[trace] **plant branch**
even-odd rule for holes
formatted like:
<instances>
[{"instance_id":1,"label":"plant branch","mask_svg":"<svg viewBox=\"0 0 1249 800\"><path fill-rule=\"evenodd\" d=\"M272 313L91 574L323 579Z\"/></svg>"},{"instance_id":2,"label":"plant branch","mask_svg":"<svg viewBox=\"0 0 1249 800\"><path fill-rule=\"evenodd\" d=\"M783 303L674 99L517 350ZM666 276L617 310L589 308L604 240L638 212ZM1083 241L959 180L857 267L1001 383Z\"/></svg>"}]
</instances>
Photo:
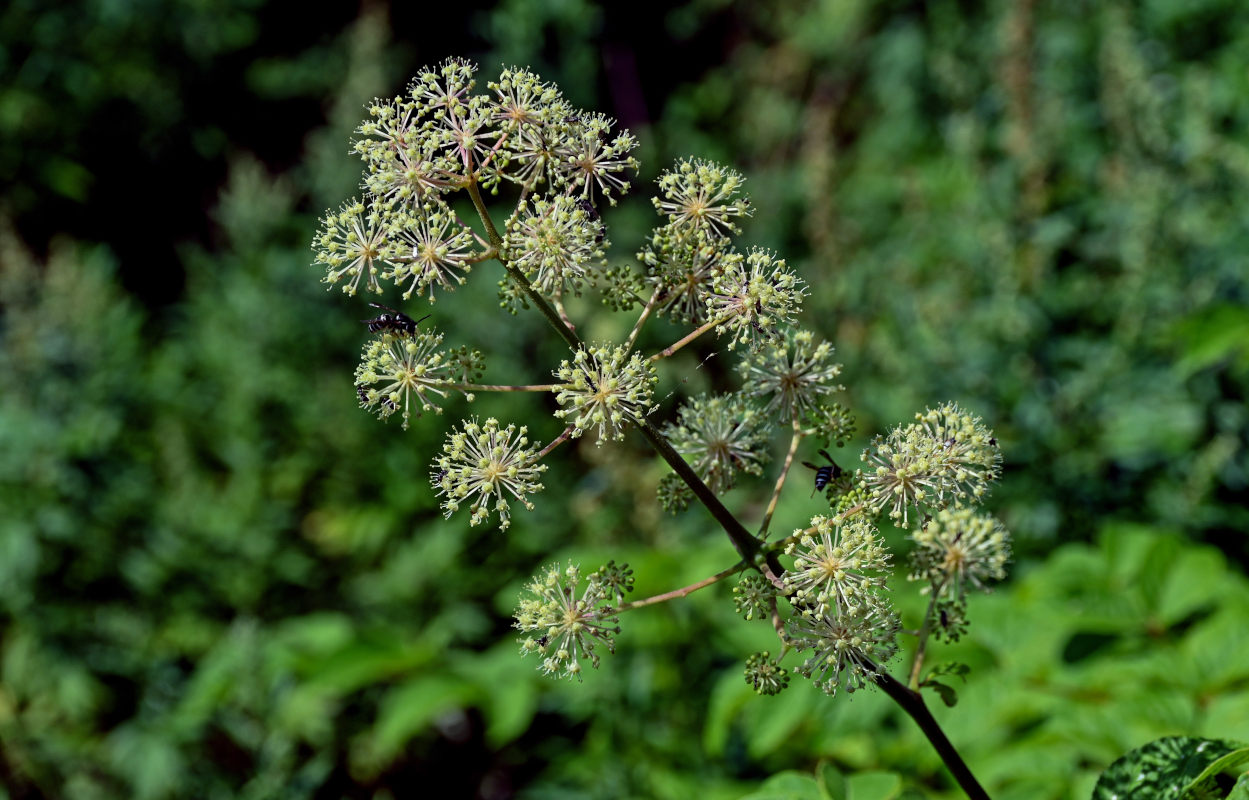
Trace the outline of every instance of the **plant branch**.
<instances>
[{"instance_id":1,"label":"plant branch","mask_svg":"<svg viewBox=\"0 0 1249 800\"><path fill-rule=\"evenodd\" d=\"M915 691L919 691L919 678L925 653L927 641L932 629L932 624L939 587L933 586L931 590L930 601L921 627L917 634L918 642L910 673L909 688Z\"/></svg>"},{"instance_id":2,"label":"plant branch","mask_svg":"<svg viewBox=\"0 0 1249 800\"><path fill-rule=\"evenodd\" d=\"M444 388L465 392L550 392L556 389L558 385L495 385L464 383L439 385Z\"/></svg>"},{"instance_id":3,"label":"plant branch","mask_svg":"<svg viewBox=\"0 0 1249 800\"><path fill-rule=\"evenodd\" d=\"M748 564L742 561L713 575L687 586L661 594L625 604L613 610L613 614L648 606L687 596L693 592L720 581L747 568Z\"/></svg>"},{"instance_id":4,"label":"plant branch","mask_svg":"<svg viewBox=\"0 0 1249 800\"><path fill-rule=\"evenodd\" d=\"M758 539L766 539L770 523L778 503L780 495L793 461L798 446L804 434L799 424L797 415L795 412L792 422L793 433L786 458L777 480L771 499L765 513L758 535Z\"/></svg>"},{"instance_id":5,"label":"plant branch","mask_svg":"<svg viewBox=\"0 0 1249 800\"><path fill-rule=\"evenodd\" d=\"M626 350L631 350L635 340L645 321L649 316L653 309L661 293L661 288L657 287L645 305L640 315L627 339L626 346Z\"/></svg>"},{"instance_id":6,"label":"plant branch","mask_svg":"<svg viewBox=\"0 0 1249 800\"><path fill-rule=\"evenodd\" d=\"M989 800L989 796L978 782L928 709L919 692L908 688L877 666L873 676L874 682L915 721L970 800Z\"/></svg>"},{"instance_id":7,"label":"plant branch","mask_svg":"<svg viewBox=\"0 0 1249 800\"><path fill-rule=\"evenodd\" d=\"M651 356L650 361L656 361L672 355L694 340L726 319L728 315L725 315L709 321L685 336L669 347Z\"/></svg>"}]
</instances>

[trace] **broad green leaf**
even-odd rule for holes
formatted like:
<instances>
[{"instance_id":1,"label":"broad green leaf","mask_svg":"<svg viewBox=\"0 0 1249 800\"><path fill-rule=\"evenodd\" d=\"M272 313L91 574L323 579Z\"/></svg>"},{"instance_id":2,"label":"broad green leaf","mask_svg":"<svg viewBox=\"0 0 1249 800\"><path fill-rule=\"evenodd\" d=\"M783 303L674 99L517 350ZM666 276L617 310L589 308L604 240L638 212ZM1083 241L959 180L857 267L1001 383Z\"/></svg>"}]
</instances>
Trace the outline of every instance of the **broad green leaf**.
<instances>
[{"instance_id":1,"label":"broad green leaf","mask_svg":"<svg viewBox=\"0 0 1249 800\"><path fill-rule=\"evenodd\" d=\"M856 773L848 778L850 800L893 800L901 793L903 784L901 776L891 772L875 771Z\"/></svg>"},{"instance_id":2,"label":"broad green leaf","mask_svg":"<svg viewBox=\"0 0 1249 800\"><path fill-rule=\"evenodd\" d=\"M824 800L849 800L849 788L846 778L831 762L821 761L817 766L815 774Z\"/></svg>"},{"instance_id":3,"label":"broad green leaf","mask_svg":"<svg viewBox=\"0 0 1249 800\"><path fill-rule=\"evenodd\" d=\"M1208 787L1213 785L1213 779L1220 774L1236 774L1237 768L1249 762L1249 747L1243 747L1219 758L1209 765L1202 772L1188 787L1186 791L1196 796L1201 796L1203 791L1208 795Z\"/></svg>"},{"instance_id":4,"label":"broad green leaf","mask_svg":"<svg viewBox=\"0 0 1249 800\"><path fill-rule=\"evenodd\" d=\"M1112 763L1101 776L1094 789L1092 800L1121 800L1125 798L1149 798L1153 800L1180 800L1187 789L1209 765L1223 756L1236 750L1238 746L1225 741L1184 737L1168 737L1156 740L1129 752Z\"/></svg>"},{"instance_id":5,"label":"broad green leaf","mask_svg":"<svg viewBox=\"0 0 1249 800\"><path fill-rule=\"evenodd\" d=\"M381 699L378 718L373 729L372 745L376 754L385 759L392 758L412 736L424 729L435 718L449 709L461 707L469 702L477 692L472 685L460 679L437 675L416 677L391 690Z\"/></svg>"},{"instance_id":6,"label":"broad green leaf","mask_svg":"<svg viewBox=\"0 0 1249 800\"><path fill-rule=\"evenodd\" d=\"M775 774L753 792L741 798L741 800L823 800L817 781L810 774L794 771Z\"/></svg>"}]
</instances>

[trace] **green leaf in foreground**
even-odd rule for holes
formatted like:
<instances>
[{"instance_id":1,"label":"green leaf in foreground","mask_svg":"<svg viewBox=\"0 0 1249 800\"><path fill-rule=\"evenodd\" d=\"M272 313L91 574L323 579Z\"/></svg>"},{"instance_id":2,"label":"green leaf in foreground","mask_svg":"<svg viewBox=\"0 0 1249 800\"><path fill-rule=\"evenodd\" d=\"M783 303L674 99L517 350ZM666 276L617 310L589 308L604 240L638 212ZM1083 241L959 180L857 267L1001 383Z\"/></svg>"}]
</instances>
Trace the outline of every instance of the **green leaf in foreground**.
<instances>
[{"instance_id":1,"label":"green leaf in foreground","mask_svg":"<svg viewBox=\"0 0 1249 800\"><path fill-rule=\"evenodd\" d=\"M1180 800L1185 797L1191 785L1205 774L1206 769L1224 756L1239 749L1239 745L1226 741L1184 737L1165 737L1128 752L1110 765L1100 777L1093 791L1092 800L1125 800L1129 798L1149 798L1153 800Z\"/></svg>"}]
</instances>

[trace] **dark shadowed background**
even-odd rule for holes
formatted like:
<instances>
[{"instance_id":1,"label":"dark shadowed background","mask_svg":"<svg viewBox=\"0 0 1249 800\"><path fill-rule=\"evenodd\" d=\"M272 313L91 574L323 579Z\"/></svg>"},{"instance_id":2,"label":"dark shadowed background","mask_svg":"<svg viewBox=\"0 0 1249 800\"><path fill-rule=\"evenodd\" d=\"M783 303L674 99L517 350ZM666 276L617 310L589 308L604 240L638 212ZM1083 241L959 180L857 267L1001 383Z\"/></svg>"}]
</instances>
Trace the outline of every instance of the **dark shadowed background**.
<instances>
[{"instance_id":1,"label":"dark shadowed background","mask_svg":"<svg viewBox=\"0 0 1249 800\"><path fill-rule=\"evenodd\" d=\"M848 773L898 772L905 797L957 796L916 730L874 693L825 699L800 682L778 698L756 698L740 677L745 656L776 645L765 626L737 621L725 586L627 617L617 652L580 685L552 683L519 657L509 617L522 581L551 560L629 561L643 596L691 582L733 563L732 547L697 508L669 518L652 501L665 468L638 439L600 448L584 441L553 463L534 512L518 512L507 534L443 520L428 484L428 463L463 403L402 430L357 410L351 374L364 338L365 301L325 292L308 248L321 213L357 192L360 165L347 148L368 100L398 93L418 68L457 54L481 63L482 85L504 64L530 65L580 106L613 114L639 137L642 168L629 199L607 213L614 263L629 263L656 217L647 200L654 177L680 155L719 159L744 171L756 213L742 240L779 250L811 285L801 323L835 343L861 438L833 455L849 467L870 436L946 399L964 403L996 430L1007 470L989 505L1017 537L1013 580L971 606L971 633L933 657L973 665L958 707L935 711L995 798L1085 798L1098 771L1126 749L1166 734L1249 739L1249 511L1242 500L1249 477L1249 8L1237 0L918 2L847 0L660 4L560 2L336 4L224 0L51 3L9 0L0 22L0 798L738 798L775 772L831 762ZM508 379L537 383L561 357L536 318L498 313L493 273L483 264L470 284L432 309L449 341L482 347ZM480 399L470 411L523 422L547 439L561 428L542 402ZM677 363L693 374L683 391L734 386L732 363L702 350ZM774 528L802 526L819 507L800 485L785 496ZM629 322L586 303L573 309L598 336L619 335ZM756 516L771 483L732 492L730 506ZM923 606L901 579L894 594L911 625ZM658 328L642 346L663 347L675 329Z\"/></svg>"}]
</instances>

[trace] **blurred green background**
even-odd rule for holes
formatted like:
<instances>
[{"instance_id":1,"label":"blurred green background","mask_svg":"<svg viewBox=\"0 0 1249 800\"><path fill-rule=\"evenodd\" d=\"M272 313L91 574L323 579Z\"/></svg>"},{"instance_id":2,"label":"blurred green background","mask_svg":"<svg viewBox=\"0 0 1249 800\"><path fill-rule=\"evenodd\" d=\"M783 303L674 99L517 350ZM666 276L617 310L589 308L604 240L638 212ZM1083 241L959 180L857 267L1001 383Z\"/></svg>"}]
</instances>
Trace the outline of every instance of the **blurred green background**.
<instances>
[{"instance_id":1,"label":"blurred green background","mask_svg":"<svg viewBox=\"0 0 1249 800\"><path fill-rule=\"evenodd\" d=\"M652 501L663 469L640 442L566 448L536 502L505 534L442 520L427 481L428 461L463 404L402 431L358 411L350 373L364 339L365 301L323 291L308 248L319 214L357 191L359 164L346 150L369 98L397 93L418 67L460 54L479 61L484 82L503 64L526 64L561 85L574 103L618 116L643 142L635 196L607 214L616 263L628 263L655 218L646 200L653 177L681 154L721 159L745 171L756 212L743 241L779 249L812 286L802 322L836 344L862 439L835 454L850 466L867 436L945 399L965 403L997 431L1007 472L988 505L1017 536L1013 580L970 606L970 635L931 656L974 666L958 707L934 711L995 798L1082 798L1114 757L1159 735L1188 734L1249 740L1249 512L1246 508L1249 346L1249 7L1238 0L696 2L654 5L523 0L431 10L427 4L370 2L315 9L289 0L89 0L69 6L11 0L0 12L0 798L736 798L777 772L831 762L847 773L897 772L905 797L958 796L918 731L876 692L825 700L799 680L779 698L755 698L740 676L746 655L776 645L767 626L735 621L726 586L626 617L618 651L581 685L553 684L518 656L509 617L522 581L550 560L630 561L642 596L692 582L732 563L732 549L700 510L664 517ZM496 380L536 381L560 357L537 319L497 314L493 275L487 270L433 310L449 341L487 349ZM537 439L559 431L543 404L480 399L470 411L528 423ZM729 359L711 358L682 386L668 373L662 392L734 386ZM801 486L786 494L773 529L803 524L819 507ZM580 305L591 335L619 334L627 320ZM730 506L757 520L764 483L730 494ZM920 601L903 581L895 592L906 623L916 625ZM664 346L675 330L657 327L643 346ZM692 371L707 350L676 364Z\"/></svg>"}]
</instances>

